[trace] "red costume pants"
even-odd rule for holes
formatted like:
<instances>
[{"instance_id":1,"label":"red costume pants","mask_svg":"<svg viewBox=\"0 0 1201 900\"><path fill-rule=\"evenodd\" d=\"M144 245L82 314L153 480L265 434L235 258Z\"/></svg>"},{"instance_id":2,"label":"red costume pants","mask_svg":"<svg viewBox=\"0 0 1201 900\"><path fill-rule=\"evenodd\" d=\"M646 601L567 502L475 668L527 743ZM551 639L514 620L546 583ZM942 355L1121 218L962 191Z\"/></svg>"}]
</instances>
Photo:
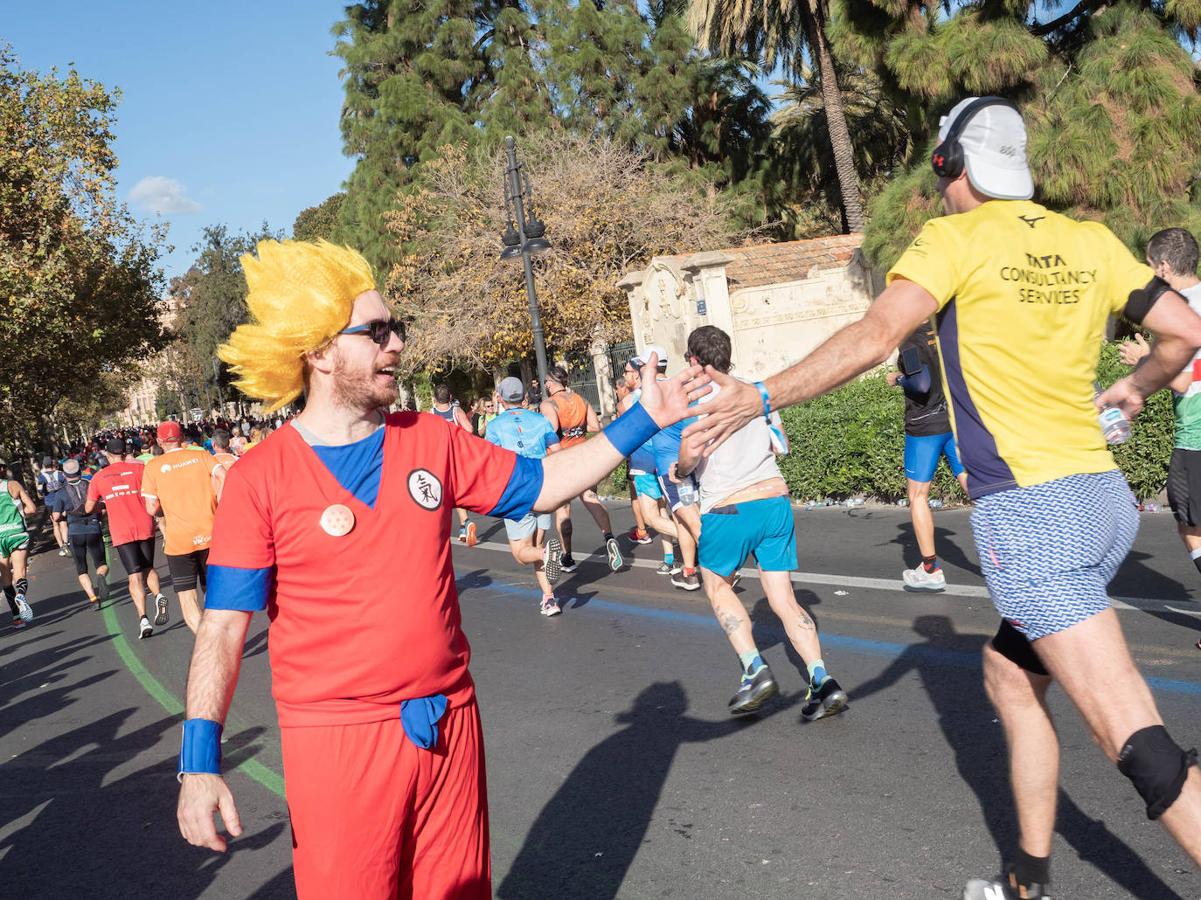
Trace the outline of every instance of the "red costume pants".
<instances>
[{"instance_id":1,"label":"red costume pants","mask_svg":"<svg viewBox=\"0 0 1201 900\"><path fill-rule=\"evenodd\" d=\"M293 836L295 878L299 900L350 898L361 900L487 900L492 896L482 728L475 699L465 707L448 709L439 723L438 742L429 750L418 749L406 736L399 718L372 724L281 728L284 771Z\"/></svg>"}]
</instances>

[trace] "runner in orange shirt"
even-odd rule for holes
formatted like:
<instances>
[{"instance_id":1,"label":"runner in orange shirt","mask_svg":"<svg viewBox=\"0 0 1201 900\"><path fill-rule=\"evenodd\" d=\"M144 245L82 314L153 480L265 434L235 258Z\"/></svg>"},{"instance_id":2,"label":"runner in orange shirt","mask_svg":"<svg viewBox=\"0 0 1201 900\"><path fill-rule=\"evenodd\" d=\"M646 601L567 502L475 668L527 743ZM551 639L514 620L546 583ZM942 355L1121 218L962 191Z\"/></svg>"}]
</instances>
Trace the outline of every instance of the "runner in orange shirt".
<instances>
[{"instance_id":1,"label":"runner in orange shirt","mask_svg":"<svg viewBox=\"0 0 1201 900\"><path fill-rule=\"evenodd\" d=\"M564 366L555 366L548 370L545 384L546 398L539 406L539 410L551 423L560 437L560 446L564 449L584 443L587 435L601 430L597 414L588 401L568 387L569 376ZM612 532L610 517L593 487L577 495L602 532L610 569L616 572L622 568L623 560L618 543ZM573 524L571 520L571 500L554 513L562 545L561 568L564 572L574 571L576 563L572 556Z\"/></svg>"},{"instance_id":2,"label":"runner in orange shirt","mask_svg":"<svg viewBox=\"0 0 1201 900\"><path fill-rule=\"evenodd\" d=\"M206 568L214 513L224 482L225 468L204 449L181 447L183 432L178 422L166 421L158 425L157 438L165 453L145 467L141 489L147 510L152 516L162 511L166 555L169 569L186 624L194 633L199 627L201 612L198 602L198 588L206 588Z\"/></svg>"}]
</instances>

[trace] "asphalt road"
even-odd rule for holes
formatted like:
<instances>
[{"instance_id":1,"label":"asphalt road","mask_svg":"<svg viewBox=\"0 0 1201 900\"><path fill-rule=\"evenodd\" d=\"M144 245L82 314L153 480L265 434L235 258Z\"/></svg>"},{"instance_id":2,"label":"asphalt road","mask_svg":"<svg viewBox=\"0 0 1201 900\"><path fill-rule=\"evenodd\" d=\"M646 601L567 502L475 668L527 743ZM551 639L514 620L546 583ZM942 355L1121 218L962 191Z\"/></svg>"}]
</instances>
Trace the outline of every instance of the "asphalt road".
<instances>
[{"instance_id":1,"label":"asphalt road","mask_svg":"<svg viewBox=\"0 0 1201 900\"><path fill-rule=\"evenodd\" d=\"M850 711L833 720L806 723L799 717L804 678L752 575L738 588L785 695L756 720L730 720L724 709L737 681L737 664L701 595L674 590L654 571L656 546L638 547L627 570L610 574L599 553L560 585L566 614L550 620L539 617L532 577L508 556L500 523L485 519L482 546L454 553L487 740L495 893L502 898L958 898L966 878L992 874L1014 840L1002 735L980 686L979 651L997 623L978 572L965 511L939 511L935 520L950 587L942 596L899 591L899 570L917 559L904 509L798 510L799 596L820 624L826 663L853 697ZM255 618L227 732L226 769L247 831L224 856L188 847L176 832L174 768L190 637L173 603L173 624L147 641L136 641L133 610L122 590L105 613L87 611L68 560L41 553L33 567L34 627L0 630L0 895L6 897L291 898L290 841L266 651L265 617ZM1065 754L1053 879L1057 898L1200 898L1201 874L1144 813L1131 787L1100 755L1063 696L1053 698ZM1126 632L1173 733L1187 747L1200 742L1201 654L1191 646L1201 635L1196 572L1177 544L1170 515L1145 515L1137 547L1112 587ZM577 558L599 547L599 533L577 508ZM617 523L629 527L628 510L614 506Z\"/></svg>"}]
</instances>

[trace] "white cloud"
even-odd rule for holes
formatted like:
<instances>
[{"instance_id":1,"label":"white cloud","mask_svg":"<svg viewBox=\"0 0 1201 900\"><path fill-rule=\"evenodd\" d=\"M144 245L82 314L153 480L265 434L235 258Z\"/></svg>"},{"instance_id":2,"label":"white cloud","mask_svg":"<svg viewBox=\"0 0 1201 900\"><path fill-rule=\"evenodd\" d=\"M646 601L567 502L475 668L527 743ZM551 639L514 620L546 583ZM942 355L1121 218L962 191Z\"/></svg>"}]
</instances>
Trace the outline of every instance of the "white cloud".
<instances>
[{"instance_id":1,"label":"white cloud","mask_svg":"<svg viewBox=\"0 0 1201 900\"><path fill-rule=\"evenodd\" d=\"M186 188L177 180L163 176L148 176L141 179L132 189L129 194L130 201L144 211L160 214L182 214L198 212L202 207L186 195Z\"/></svg>"}]
</instances>

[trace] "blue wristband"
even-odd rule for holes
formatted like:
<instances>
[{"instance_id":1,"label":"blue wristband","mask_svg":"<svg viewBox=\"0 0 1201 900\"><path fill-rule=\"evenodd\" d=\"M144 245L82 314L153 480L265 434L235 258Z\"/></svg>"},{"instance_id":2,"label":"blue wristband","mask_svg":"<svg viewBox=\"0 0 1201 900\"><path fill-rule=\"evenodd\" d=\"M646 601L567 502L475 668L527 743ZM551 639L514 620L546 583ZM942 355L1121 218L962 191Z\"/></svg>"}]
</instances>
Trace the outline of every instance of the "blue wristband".
<instances>
[{"instance_id":1,"label":"blue wristband","mask_svg":"<svg viewBox=\"0 0 1201 900\"><path fill-rule=\"evenodd\" d=\"M768 391L762 381L757 381L753 384L758 390L762 399L764 416L769 418L771 412L770 397Z\"/></svg>"},{"instance_id":2,"label":"blue wristband","mask_svg":"<svg viewBox=\"0 0 1201 900\"><path fill-rule=\"evenodd\" d=\"M194 718L185 720L183 730L177 777L187 774L206 773L219 775L221 759L220 739L223 727L220 723L208 719Z\"/></svg>"},{"instance_id":3,"label":"blue wristband","mask_svg":"<svg viewBox=\"0 0 1201 900\"><path fill-rule=\"evenodd\" d=\"M640 402L635 404L626 412L603 429L603 434L623 457L627 457L660 431L660 429Z\"/></svg>"}]
</instances>

